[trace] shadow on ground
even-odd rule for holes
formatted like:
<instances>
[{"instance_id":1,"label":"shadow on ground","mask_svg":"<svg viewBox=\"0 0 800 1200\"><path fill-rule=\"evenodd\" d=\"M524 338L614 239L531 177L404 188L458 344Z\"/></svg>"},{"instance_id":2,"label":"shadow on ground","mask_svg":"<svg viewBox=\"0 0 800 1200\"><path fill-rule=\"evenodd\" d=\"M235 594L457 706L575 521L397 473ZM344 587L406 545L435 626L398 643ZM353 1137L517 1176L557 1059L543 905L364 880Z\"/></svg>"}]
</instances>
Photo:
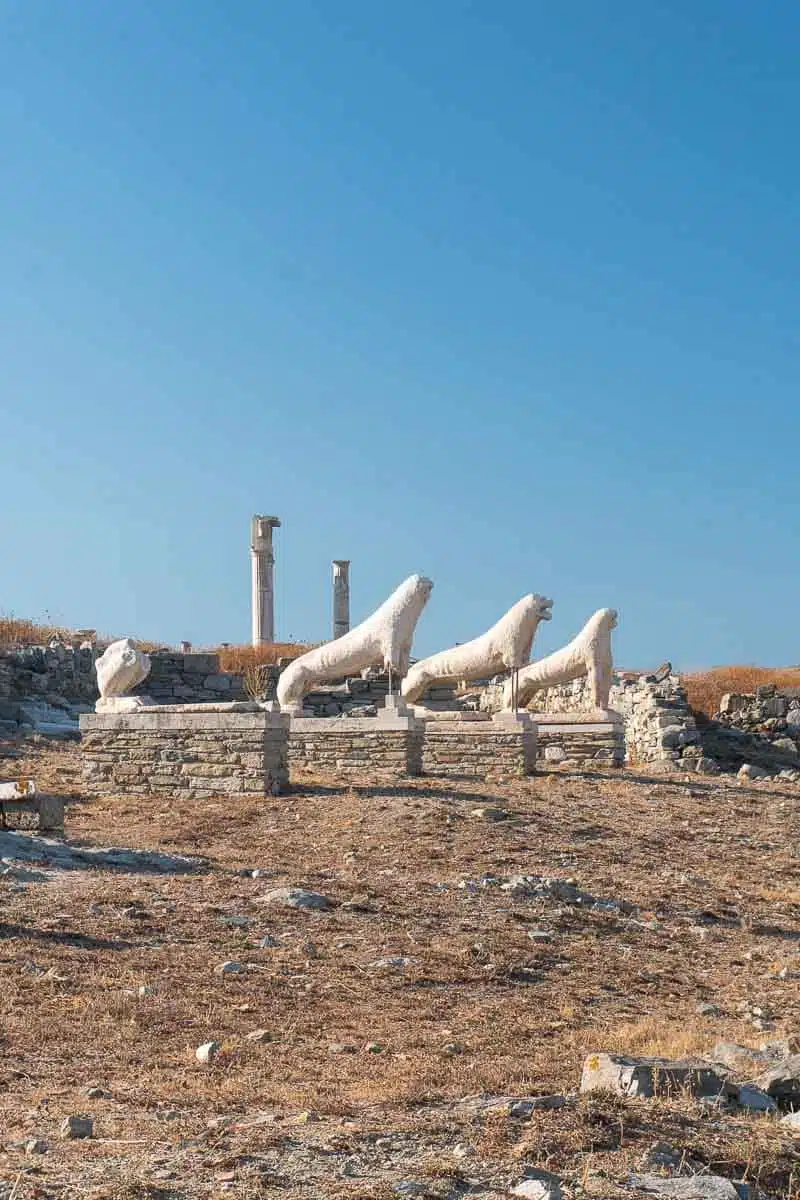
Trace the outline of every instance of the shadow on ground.
<instances>
[{"instance_id":1,"label":"shadow on ground","mask_svg":"<svg viewBox=\"0 0 800 1200\"><path fill-rule=\"evenodd\" d=\"M17 862L35 863L45 870L108 870L140 874L191 874L207 869L203 860L153 851L143 851L117 847L97 848L76 845L66 841L51 839L23 832L0 830L0 858ZM27 882L45 881L50 877L36 872L38 877Z\"/></svg>"}]
</instances>

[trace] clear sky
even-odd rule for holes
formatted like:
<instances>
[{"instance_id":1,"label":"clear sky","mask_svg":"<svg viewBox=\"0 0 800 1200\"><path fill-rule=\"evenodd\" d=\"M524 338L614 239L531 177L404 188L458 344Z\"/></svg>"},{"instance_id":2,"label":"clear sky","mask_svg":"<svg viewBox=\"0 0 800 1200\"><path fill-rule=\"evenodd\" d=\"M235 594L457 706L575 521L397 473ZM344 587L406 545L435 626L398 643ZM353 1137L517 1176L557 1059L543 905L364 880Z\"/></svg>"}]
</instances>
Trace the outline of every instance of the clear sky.
<instances>
[{"instance_id":1,"label":"clear sky","mask_svg":"<svg viewBox=\"0 0 800 1200\"><path fill-rule=\"evenodd\" d=\"M248 524L253 512L278 513L276 596L278 638L330 636L330 559L352 558L352 615L358 621L414 570L436 581L414 651L427 653L480 633L528 590L554 597L554 617L536 642L539 652L564 644L597 606L620 608L615 656L624 665L799 662L798 156L800 7L783 0L286 0L0 0L0 611L169 641L247 641L249 634Z\"/></svg>"}]
</instances>

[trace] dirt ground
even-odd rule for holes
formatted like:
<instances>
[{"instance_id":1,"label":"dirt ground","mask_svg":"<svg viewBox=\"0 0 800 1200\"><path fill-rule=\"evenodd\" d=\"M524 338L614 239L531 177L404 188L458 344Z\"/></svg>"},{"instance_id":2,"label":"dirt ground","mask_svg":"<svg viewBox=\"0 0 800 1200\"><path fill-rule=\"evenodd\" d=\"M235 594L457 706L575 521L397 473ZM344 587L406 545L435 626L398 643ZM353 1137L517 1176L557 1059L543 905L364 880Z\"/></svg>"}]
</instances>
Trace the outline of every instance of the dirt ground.
<instances>
[{"instance_id":1,"label":"dirt ground","mask_svg":"<svg viewBox=\"0 0 800 1200\"><path fill-rule=\"evenodd\" d=\"M122 846L133 852L121 868L104 856L77 858L72 869L49 869L47 841L21 833L0 835L3 856L30 858L0 877L0 1199L81 1197L177 1200L184 1197L503 1197L531 1166L556 1172L568 1196L632 1196L624 1183L656 1141L668 1142L701 1169L752 1183L754 1196L800 1196L800 1145L774 1117L730 1115L687 1099L639 1101L577 1096L583 1059L594 1051L680 1056L708 1052L718 1039L751 1044L800 1033L800 786L630 772L552 773L496 784L428 778L393 786L310 782L277 799L183 803L83 798L77 746L41 743L0 764L2 778L31 775L39 787L67 797L66 846L76 850ZM557 877L617 906L577 905L502 884L519 875ZM327 911L305 911L262 900L271 888L308 888L330 898ZM93 1138L67 1141L58 1131L68 1114L92 1117ZM567 1097L559 1108L514 1107L515 1100L551 1094ZM198 1063L194 1050L212 1039L220 1047L210 1066ZM225 961L244 969L221 974Z\"/></svg>"}]
</instances>

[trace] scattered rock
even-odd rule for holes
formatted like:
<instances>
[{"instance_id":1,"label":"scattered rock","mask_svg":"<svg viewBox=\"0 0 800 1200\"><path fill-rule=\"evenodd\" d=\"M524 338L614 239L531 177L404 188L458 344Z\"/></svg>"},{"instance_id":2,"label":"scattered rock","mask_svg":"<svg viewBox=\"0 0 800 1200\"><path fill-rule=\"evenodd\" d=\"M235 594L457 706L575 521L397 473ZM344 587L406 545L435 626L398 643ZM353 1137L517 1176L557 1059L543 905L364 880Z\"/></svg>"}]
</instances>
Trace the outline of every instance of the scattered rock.
<instances>
[{"instance_id":1,"label":"scattered rock","mask_svg":"<svg viewBox=\"0 0 800 1200\"><path fill-rule=\"evenodd\" d=\"M217 917L217 922L223 926L235 928L246 928L252 923L252 919L246 916L238 915L233 915L229 916L223 915Z\"/></svg>"},{"instance_id":2,"label":"scattered rock","mask_svg":"<svg viewBox=\"0 0 800 1200\"><path fill-rule=\"evenodd\" d=\"M800 1106L800 1054L796 1054L782 1060L778 1064L757 1077L754 1081L757 1087L762 1089L775 1099L785 1104L791 1104Z\"/></svg>"},{"instance_id":3,"label":"scattered rock","mask_svg":"<svg viewBox=\"0 0 800 1200\"><path fill-rule=\"evenodd\" d=\"M769 1113L777 1111L777 1105L774 1099L766 1092L755 1086L745 1084L739 1086L737 1100L740 1106L754 1112L764 1112Z\"/></svg>"},{"instance_id":4,"label":"scattered rock","mask_svg":"<svg viewBox=\"0 0 800 1200\"><path fill-rule=\"evenodd\" d=\"M76 1139L91 1138L93 1135L93 1120L87 1117L76 1115L69 1115L63 1120L60 1130L62 1137L66 1139Z\"/></svg>"},{"instance_id":5,"label":"scattered rock","mask_svg":"<svg viewBox=\"0 0 800 1200\"><path fill-rule=\"evenodd\" d=\"M628 1180L628 1186L641 1193L674 1198L672 1200L749 1200L750 1192L749 1186L745 1184L735 1184L723 1177L711 1175L700 1175L687 1178L667 1178L655 1175L631 1174Z\"/></svg>"},{"instance_id":6,"label":"scattered rock","mask_svg":"<svg viewBox=\"0 0 800 1200\"><path fill-rule=\"evenodd\" d=\"M324 911L332 908L332 900L320 893L294 887L283 887L273 889L257 899L257 903L274 904L279 904L289 907L312 911Z\"/></svg>"},{"instance_id":7,"label":"scattered rock","mask_svg":"<svg viewBox=\"0 0 800 1200\"><path fill-rule=\"evenodd\" d=\"M499 807L487 806L473 809L470 813L470 817L493 822L498 822L508 819L510 813Z\"/></svg>"},{"instance_id":8,"label":"scattered rock","mask_svg":"<svg viewBox=\"0 0 800 1200\"><path fill-rule=\"evenodd\" d=\"M26 1155L42 1154L46 1152L48 1148L47 1144L44 1140L34 1138L27 1141L24 1147Z\"/></svg>"},{"instance_id":9,"label":"scattered rock","mask_svg":"<svg viewBox=\"0 0 800 1200\"><path fill-rule=\"evenodd\" d=\"M500 884L502 890L510 892L514 898L542 899L560 903L607 911L619 911L625 913L634 913L637 907L626 900L601 899L580 890L574 880L532 875L513 875ZM496 881L491 877L485 877L479 881L481 886L492 886ZM469 881L465 881L464 886L468 887Z\"/></svg>"},{"instance_id":10,"label":"scattered rock","mask_svg":"<svg viewBox=\"0 0 800 1200\"><path fill-rule=\"evenodd\" d=\"M563 1194L560 1181L557 1176L545 1170L532 1168L527 1168L525 1174L525 1178L509 1190L510 1194L528 1200L562 1200Z\"/></svg>"},{"instance_id":11,"label":"scattered rock","mask_svg":"<svg viewBox=\"0 0 800 1200\"><path fill-rule=\"evenodd\" d=\"M228 975L241 974L245 973L247 968L244 964L234 961L226 961L217 965L214 969L215 974L222 975Z\"/></svg>"},{"instance_id":12,"label":"scattered rock","mask_svg":"<svg viewBox=\"0 0 800 1200\"><path fill-rule=\"evenodd\" d=\"M795 1034L790 1036L761 1043L759 1050L770 1059L777 1063L796 1054L800 1053L800 1038Z\"/></svg>"},{"instance_id":13,"label":"scattered rock","mask_svg":"<svg viewBox=\"0 0 800 1200\"><path fill-rule=\"evenodd\" d=\"M681 1166L685 1157L683 1152L668 1143L658 1141L652 1144L644 1157L643 1164L650 1168L658 1168L673 1171L677 1171Z\"/></svg>"},{"instance_id":14,"label":"scattered rock","mask_svg":"<svg viewBox=\"0 0 800 1200\"><path fill-rule=\"evenodd\" d=\"M404 970L406 966L415 961L411 958L400 955L394 955L381 958L368 963L368 967L373 969Z\"/></svg>"},{"instance_id":15,"label":"scattered rock","mask_svg":"<svg viewBox=\"0 0 800 1200\"><path fill-rule=\"evenodd\" d=\"M790 1113L781 1118L780 1125L788 1130L796 1136L800 1138L800 1110Z\"/></svg>"},{"instance_id":16,"label":"scattered rock","mask_svg":"<svg viewBox=\"0 0 800 1200\"><path fill-rule=\"evenodd\" d=\"M718 1006L712 1003L701 1003L696 1006L695 1011L698 1016L713 1017L717 1017L721 1015L722 1011Z\"/></svg>"},{"instance_id":17,"label":"scattered rock","mask_svg":"<svg viewBox=\"0 0 800 1200\"><path fill-rule=\"evenodd\" d=\"M210 1041L198 1046L195 1052L195 1056L198 1062L204 1065L210 1065L213 1061L220 1047L218 1042L214 1041Z\"/></svg>"},{"instance_id":18,"label":"scattered rock","mask_svg":"<svg viewBox=\"0 0 800 1200\"><path fill-rule=\"evenodd\" d=\"M737 778L742 781L750 781L768 777L770 772L754 764L744 763L737 772Z\"/></svg>"},{"instance_id":19,"label":"scattered rock","mask_svg":"<svg viewBox=\"0 0 800 1200\"><path fill-rule=\"evenodd\" d=\"M277 948L281 945L280 941L272 935L265 935L260 941L258 945L259 949Z\"/></svg>"},{"instance_id":20,"label":"scattered rock","mask_svg":"<svg viewBox=\"0 0 800 1200\"><path fill-rule=\"evenodd\" d=\"M736 1043L726 1042L718 1042L713 1048L711 1055L712 1061L728 1068L739 1078L751 1079L761 1072L774 1061L765 1052L756 1050Z\"/></svg>"},{"instance_id":21,"label":"scattered rock","mask_svg":"<svg viewBox=\"0 0 800 1200\"><path fill-rule=\"evenodd\" d=\"M351 1043L335 1042L328 1045L328 1053L334 1055L355 1053L357 1048Z\"/></svg>"},{"instance_id":22,"label":"scattered rock","mask_svg":"<svg viewBox=\"0 0 800 1200\"><path fill-rule=\"evenodd\" d=\"M272 1041L273 1039L271 1032L265 1029L256 1029L246 1035L246 1041L253 1043L267 1043Z\"/></svg>"},{"instance_id":23,"label":"scattered rock","mask_svg":"<svg viewBox=\"0 0 800 1200\"><path fill-rule=\"evenodd\" d=\"M375 1042L367 1042L364 1047L364 1051L368 1053L377 1054L384 1052L384 1047L381 1043Z\"/></svg>"},{"instance_id":24,"label":"scattered rock","mask_svg":"<svg viewBox=\"0 0 800 1200\"><path fill-rule=\"evenodd\" d=\"M552 933L545 930L537 929L529 929L527 937L534 942L546 943L552 941Z\"/></svg>"},{"instance_id":25,"label":"scattered rock","mask_svg":"<svg viewBox=\"0 0 800 1200\"><path fill-rule=\"evenodd\" d=\"M109 1093L103 1089L97 1086L90 1085L83 1089L83 1094L90 1099L106 1099L111 1098Z\"/></svg>"},{"instance_id":26,"label":"scattered rock","mask_svg":"<svg viewBox=\"0 0 800 1200\"><path fill-rule=\"evenodd\" d=\"M736 1092L735 1088L708 1063L701 1061L686 1061L649 1057L634 1058L615 1054L598 1053L587 1056L584 1064L580 1087L582 1093L600 1090L609 1091L621 1096L636 1097L670 1096L687 1092L696 1098L726 1096Z\"/></svg>"}]
</instances>

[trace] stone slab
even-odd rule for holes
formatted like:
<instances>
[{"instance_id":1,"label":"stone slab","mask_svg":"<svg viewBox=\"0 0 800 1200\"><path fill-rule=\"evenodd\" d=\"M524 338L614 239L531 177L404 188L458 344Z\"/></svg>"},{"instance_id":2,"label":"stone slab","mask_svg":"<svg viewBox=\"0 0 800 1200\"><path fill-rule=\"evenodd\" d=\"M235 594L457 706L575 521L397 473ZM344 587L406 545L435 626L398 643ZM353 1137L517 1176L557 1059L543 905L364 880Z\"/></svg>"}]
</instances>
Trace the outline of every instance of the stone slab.
<instances>
[{"instance_id":1,"label":"stone slab","mask_svg":"<svg viewBox=\"0 0 800 1200\"><path fill-rule=\"evenodd\" d=\"M563 726L604 726L608 725L619 726L624 725L624 718L621 714L613 710L597 710L574 712L547 713L530 710L529 714L537 725Z\"/></svg>"},{"instance_id":2,"label":"stone slab","mask_svg":"<svg viewBox=\"0 0 800 1200\"><path fill-rule=\"evenodd\" d=\"M434 709L426 706L414 705L413 709L414 715L420 720L426 720L463 723L489 723L492 715L486 712L468 710Z\"/></svg>"},{"instance_id":3,"label":"stone slab","mask_svg":"<svg viewBox=\"0 0 800 1200\"><path fill-rule=\"evenodd\" d=\"M155 732L161 730L234 731L247 730L288 730L289 718L284 714L266 711L255 706L235 702L230 704L154 705L144 707L129 713L100 713L80 714L79 725L82 736L93 732Z\"/></svg>"}]
</instances>

